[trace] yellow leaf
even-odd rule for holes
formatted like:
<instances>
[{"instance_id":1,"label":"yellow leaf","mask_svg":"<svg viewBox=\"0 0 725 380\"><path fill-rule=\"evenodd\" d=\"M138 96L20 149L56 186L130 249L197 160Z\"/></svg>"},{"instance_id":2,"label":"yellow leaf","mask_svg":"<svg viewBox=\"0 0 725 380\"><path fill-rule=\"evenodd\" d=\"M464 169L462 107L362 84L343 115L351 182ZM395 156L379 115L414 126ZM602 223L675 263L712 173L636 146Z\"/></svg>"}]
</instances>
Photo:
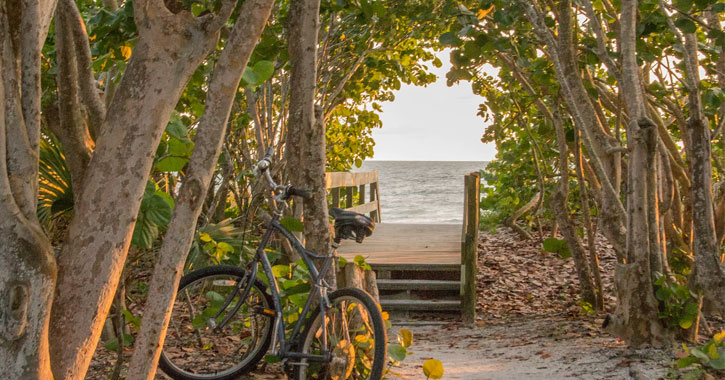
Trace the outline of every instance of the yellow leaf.
<instances>
[{"instance_id":1,"label":"yellow leaf","mask_svg":"<svg viewBox=\"0 0 725 380\"><path fill-rule=\"evenodd\" d=\"M211 236L207 233L203 233L203 232L199 234L199 237L202 242L208 242L212 241L212 240Z\"/></svg>"},{"instance_id":2,"label":"yellow leaf","mask_svg":"<svg viewBox=\"0 0 725 380\"><path fill-rule=\"evenodd\" d=\"M120 49L122 54L124 58L129 59L131 55L132 51L131 47L127 46L121 46Z\"/></svg>"},{"instance_id":3,"label":"yellow leaf","mask_svg":"<svg viewBox=\"0 0 725 380\"><path fill-rule=\"evenodd\" d=\"M476 16L481 20L483 20L494 8L493 4L492 6L485 10L480 8L476 14Z\"/></svg>"},{"instance_id":4,"label":"yellow leaf","mask_svg":"<svg viewBox=\"0 0 725 380\"><path fill-rule=\"evenodd\" d=\"M389 313L387 312L382 312L382 316L383 320L387 321L389 318Z\"/></svg>"},{"instance_id":5,"label":"yellow leaf","mask_svg":"<svg viewBox=\"0 0 725 380\"><path fill-rule=\"evenodd\" d=\"M442 362L436 359L429 359L424 362L423 367L423 371L425 375L428 379L441 379L444 372Z\"/></svg>"},{"instance_id":6,"label":"yellow leaf","mask_svg":"<svg viewBox=\"0 0 725 380\"><path fill-rule=\"evenodd\" d=\"M399 331L400 337L400 343L403 347L408 348L412 345L413 339L413 335L411 331L407 329L402 329Z\"/></svg>"},{"instance_id":7,"label":"yellow leaf","mask_svg":"<svg viewBox=\"0 0 725 380\"><path fill-rule=\"evenodd\" d=\"M721 332L714 335L714 340L717 342L719 342L725 338L725 331L721 331Z\"/></svg>"},{"instance_id":8,"label":"yellow leaf","mask_svg":"<svg viewBox=\"0 0 725 380\"><path fill-rule=\"evenodd\" d=\"M340 36L340 40L345 40L346 37L344 33Z\"/></svg>"}]
</instances>

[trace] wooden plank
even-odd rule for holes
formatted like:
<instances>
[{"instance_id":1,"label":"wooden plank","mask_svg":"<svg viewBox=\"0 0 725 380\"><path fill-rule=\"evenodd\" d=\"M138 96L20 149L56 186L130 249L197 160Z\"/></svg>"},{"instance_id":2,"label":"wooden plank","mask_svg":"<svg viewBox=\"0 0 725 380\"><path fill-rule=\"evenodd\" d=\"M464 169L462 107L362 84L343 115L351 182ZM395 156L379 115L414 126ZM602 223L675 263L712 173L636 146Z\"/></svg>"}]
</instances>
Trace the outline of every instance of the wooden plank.
<instances>
[{"instance_id":1,"label":"wooden plank","mask_svg":"<svg viewBox=\"0 0 725 380\"><path fill-rule=\"evenodd\" d=\"M375 202L372 202L368 203L352 207L345 209L347 211L352 211L363 214L366 214L371 212L377 210L377 203Z\"/></svg>"},{"instance_id":2,"label":"wooden plank","mask_svg":"<svg viewBox=\"0 0 725 380\"><path fill-rule=\"evenodd\" d=\"M467 324L473 324L475 321L477 296L476 291L477 259L479 219L480 212L479 210L480 190L480 175L477 171L466 174L464 181L464 213L463 236L461 247L461 305L463 322Z\"/></svg>"},{"instance_id":3,"label":"wooden plank","mask_svg":"<svg viewBox=\"0 0 725 380\"><path fill-rule=\"evenodd\" d=\"M384 299L379 303L384 311L400 310L405 311L410 311L417 310L415 311L436 310L458 310L461 306L459 300L386 300Z\"/></svg>"},{"instance_id":4,"label":"wooden plank","mask_svg":"<svg viewBox=\"0 0 725 380\"><path fill-rule=\"evenodd\" d=\"M460 272L460 264L426 264L416 263L412 264L398 263L393 264L383 263L370 263L373 270L378 272L403 271L407 272L412 271L439 272Z\"/></svg>"},{"instance_id":5,"label":"wooden plank","mask_svg":"<svg viewBox=\"0 0 725 380\"><path fill-rule=\"evenodd\" d=\"M457 290L461 287L459 281L431 280L417 280L405 279L401 280L379 279L378 278L377 283L379 290Z\"/></svg>"},{"instance_id":6,"label":"wooden plank","mask_svg":"<svg viewBox=\"0 0 725 380\"><path fill-rule=\"evenodd\" d=\"M363 244L358 244L353 241L344 241L338 251L341 256L349 260L358 255L366 257L368 262L374 263L439 264L447 264L460 265L461 261L460 251L461 247L460 238L460 232L461 226L456 224L406 224L378 223L371 237L366 238Z\"/></svg>"},{"instance_id":7,"label":"wooden plank","mask_svg":"<svg viewBox=\"0 0 725 380\"><path fill-rule=\"evenodd\" d=\"M359 185L372 183L378 181L378 171L373 171L371 172L358 172L354 173L346 172L330 172L326 173L326 187L329 189L338 187L359 186Z\"/></svg>"}]
</instances>

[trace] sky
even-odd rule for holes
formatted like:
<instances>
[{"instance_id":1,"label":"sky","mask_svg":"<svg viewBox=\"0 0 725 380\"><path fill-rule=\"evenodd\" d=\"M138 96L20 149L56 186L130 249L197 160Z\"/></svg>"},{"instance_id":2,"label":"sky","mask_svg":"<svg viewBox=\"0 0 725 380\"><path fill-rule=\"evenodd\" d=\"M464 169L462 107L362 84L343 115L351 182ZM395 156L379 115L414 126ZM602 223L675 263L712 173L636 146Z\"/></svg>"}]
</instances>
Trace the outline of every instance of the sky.
<instances>
[{"instance_id":1,"label":"sky","mask_svg":"<svg viewBox=\"0 0 725 380\"><path fill-rule=\"evenodd\" d=\"M445 75L450 68L448 50L437 54L444 65L440 68L432 67L432 72L438 76L438 80L426 87L409 85L403 85L395 94L395 101L382 103L383 112L381 116L383 127L372 131L375 144L373 160L419 160L442 161L487 161L493 159L496 152L494 144L483 144L480 140L486 125L481 117L477 116L478 108L483 99L473 94L470 82L462 82L451 87L447 87Z\"/></svg>"}]
</instances>

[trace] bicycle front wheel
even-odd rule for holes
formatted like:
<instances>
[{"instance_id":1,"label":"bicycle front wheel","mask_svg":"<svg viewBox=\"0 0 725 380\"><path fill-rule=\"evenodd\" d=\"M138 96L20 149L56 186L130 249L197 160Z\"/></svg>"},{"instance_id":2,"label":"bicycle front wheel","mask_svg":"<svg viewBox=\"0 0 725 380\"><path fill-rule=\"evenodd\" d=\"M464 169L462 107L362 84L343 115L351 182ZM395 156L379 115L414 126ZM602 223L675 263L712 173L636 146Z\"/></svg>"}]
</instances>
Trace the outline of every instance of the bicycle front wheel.
<instances>
[{"instance_id":1,"label":"bicycle front wheel","mask_svg":"<svg viewBox=\"0 0 725 380\"><path fill-rule=\"evenodd\" d=\"M265 291L265 284L255 279L249 294L242 299L242 294L251 278L244 269L232 266L211 266L190 273L182 277L174 304L159 365L164 372L175 380L224 380L233 379L251 370L260 361L270 345L274 315L271 311L271 298Z\"/></svg>"},{"instance_id":2,"label":"bicycle front wheel","mask_svg":"<svg viewBox=\"0 0 725 380\"><path fill-rule=\"evenodd\" d=\"M304 360L297 364L294 372L296 380L319 379L339 380L348 379L381 380L387 359L386 354L387 339L383 319L378 305L367 292L354 288L346 288L332 292L329 296L331 307L325 314L327 347L323 347L323 328L319 310L317 309L308 321L305 337L300 348L302 353L321 355L326 351L331 353L332 358L331 362L319 362Z\"/></svg>"}]
</instances>

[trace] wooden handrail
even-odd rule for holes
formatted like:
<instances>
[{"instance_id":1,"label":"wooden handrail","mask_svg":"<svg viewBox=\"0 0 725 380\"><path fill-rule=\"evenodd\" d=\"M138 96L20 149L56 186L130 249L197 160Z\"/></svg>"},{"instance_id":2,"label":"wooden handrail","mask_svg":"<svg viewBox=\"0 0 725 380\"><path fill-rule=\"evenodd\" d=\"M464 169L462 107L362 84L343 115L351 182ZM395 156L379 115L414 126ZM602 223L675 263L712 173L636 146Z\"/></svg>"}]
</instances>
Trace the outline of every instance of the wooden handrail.
<instances>
[{"instance_id":1,"label":"wooden handrail","mask_svg":"<svg viewBox=\"0 0 725 380\"><path fill-rule=\"evenodd\" d=\"M344 210L367 214L376 222L380 222L381 218L379 195L378 171L371 172L358 172L354 173L346 172L330 172L326 173L326 186L332 196L332 207L340 207L341 194L341 190L344 191L346 203ZM358 202L354 202L354 188L358 187ZM366 184L369 188L369 201L365 202L366 188Z\"/></svg>"}]
</instances>

